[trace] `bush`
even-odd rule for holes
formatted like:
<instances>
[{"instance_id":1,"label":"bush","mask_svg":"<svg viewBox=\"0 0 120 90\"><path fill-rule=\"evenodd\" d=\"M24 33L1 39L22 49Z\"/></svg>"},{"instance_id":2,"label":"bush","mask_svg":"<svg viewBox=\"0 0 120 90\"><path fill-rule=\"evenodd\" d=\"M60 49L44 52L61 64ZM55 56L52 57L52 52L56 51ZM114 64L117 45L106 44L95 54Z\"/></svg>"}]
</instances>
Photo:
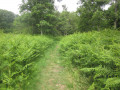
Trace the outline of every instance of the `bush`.
<instances>
[{"instance_id":1,"label":"bush","mask_svg":"<svg viewBox=\"0 0 120 90\"><path fill-rule=\"evenodd\" d=\"M90 86L89 90L100 90L102 89L107 90L111 90L111 88L115 90L118 90L120 87L118 87L120 84L119 80L117 80L115 79L120 77L120 32L118 31L106 30L105 30L98 32L94 31L86 33L76 34L71 35L64 37L60 43L61 47L59 51L64 59L64 63L67 65L71 65L70 64L77 68L86 75L86 76L92 78L91 83L94 83ZM110 80L111 82L113 81L111 80L115 80L115 85L108 84ZM108 78L113 78L111 79Z\"/></svg>"},{"instance_id":2,"label":"bush","mask_svg":"<svg viewBox=\"0 0 120 90\"><path fill-rule=\"evenodd\" d=\"M37 63L36 58L39 57L43 56L46 49L52 44L53 40L50 39L44 36L36 36L26 35L22 35L6 34L0 33L0 90L6 89L13 90L19 90L25 87L29 84L29 79L31 78L32 74L34 71L34 67L36 64Z\"/></svg>"}]
</instances>

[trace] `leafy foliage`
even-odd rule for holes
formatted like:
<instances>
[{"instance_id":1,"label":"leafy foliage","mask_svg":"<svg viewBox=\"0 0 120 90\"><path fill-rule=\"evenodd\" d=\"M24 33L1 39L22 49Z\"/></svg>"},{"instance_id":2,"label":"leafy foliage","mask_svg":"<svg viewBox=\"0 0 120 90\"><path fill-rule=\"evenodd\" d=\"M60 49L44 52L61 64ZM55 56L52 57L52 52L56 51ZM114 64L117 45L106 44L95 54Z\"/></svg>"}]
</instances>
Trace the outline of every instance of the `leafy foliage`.
<instances>
[{"instance_id":1,"label":"leafy foliage","mask_svg":"<svg viewBox=\"0 0 120 90\"><path fill-rule=\"evenodd\" d=\"M34 19L33 26L34 30L33 28L33 33L37 34L38 33L42 33L40 34L46 33L44 34L48 33L47 34L52 32L51 30L53 29L54 31L53 22L54 18L56 18L54 15L54 9L53 0L26 0L28 1L24 0L23 0L23 4L19 7L21 8L21 12L22 12L26 11L31 13L28 13L32 16L30 17Z\"/></svg>"},{"instance_id":2,"label":"leafy foliage","mask_svg":"<svg viewBox=\"0 0 120 90\"><path fill-rule=\"evenodd\" d=\"M57 14L58 18L56 25L55 25L57 29L61 35L65 35L72 34L77 31L78 27L77 25L78 21L77 23L78 19L77 13L73 12L71 12L71 13L67 11L63 11L63 12Z\"/></svg>"},{"instance_id":3,"label":"leafy foliage","mask_svg":"<svg viewBox=\"0 0 120 90\"><path fill-rule=\"evenodd\" d=\"M29 86L29 79L32 79L32 74L35 70L34 69L35 63L37 63L36 58L39 57L43 56L46 49L52 44L53 40L46 38L48 37L42 36L38 36L22 35L4 34L0 33L0 89L3 90L3 89L16 90L22 89L27 87L28 84Z\"/></svg>"},{"instance_id":4,"label":"leafy foliage","mask_svg":"<svg viewBox=\"0 0 120 90\"><path fill-rule=\"evenodd\" d=\"M77 11L79 14L79 21L78 26L80 31L84 32L87 31L96 30L100 30L106 28L113 28L114 26L114 29L118 29L120 25L119 24L120 19L119 14L120 10L119 12L120 8L120 1L118 0L80 0L81 2L81 4ZM109 5L110 7L109 6L108 10L105 10L108 8L105 8Z\"/></svg>"},{"instance_id":5,"label":"leafy foliage","mask_svg":"<svg viewBox=\"0 0 120 90\"><path fill-rule=\"evenodd\" d=\"M120 32L118 31L106 30L102 30L104 31L96 32L95 31L86 33L69 35L62 39L61 43L60 54L63 56L65 65L71 65L73 66L85 74L90 80L92 84L89 89L89 90L93 90L110 89L118 90L119 88L119 79L118 79L120 76L120 54L119 56L120 50L120 35L119 37ZM115 82L112 82L113 81Z\"/></svg>"},{"instance_id":6,"label":"leafy foliage","mask_svg":"<svg viewBox=\"0 0 120 90\"><path fill-rule=\"evenodd\" d=\"M30 13L26 12L28 13L23 13L21 16L17 16L14 21L13 24L13 32L16 33L24 33L25 34L26 33L33 34L34 30L33 32L33 24L34 26L33 22L35 21L32 17Z\"/></svg>"},{"instance_id":7,"label":"leafy foliage","mask_svg":"<svg viewBox=\"0 0 120 90\"><path fill-rule=\"evenodd\" d=\"M4 32L10 32L6 29L10 29L12 26L13 20L14 22L15 14L14 13L9 11L0 9L0 29L4 29Z\"/></svg>"},{"instance_id":8,"label":"leafy foliage","mask_svg":"<svg viewBox=\"0 0 120 90\"><path fill-rule=\"evenodd\" d=\"M108 78L106 82L106 88L115 89L116 89L120 88L120 79L115 77L113 78Z\"/></svg>"}]
</instances>

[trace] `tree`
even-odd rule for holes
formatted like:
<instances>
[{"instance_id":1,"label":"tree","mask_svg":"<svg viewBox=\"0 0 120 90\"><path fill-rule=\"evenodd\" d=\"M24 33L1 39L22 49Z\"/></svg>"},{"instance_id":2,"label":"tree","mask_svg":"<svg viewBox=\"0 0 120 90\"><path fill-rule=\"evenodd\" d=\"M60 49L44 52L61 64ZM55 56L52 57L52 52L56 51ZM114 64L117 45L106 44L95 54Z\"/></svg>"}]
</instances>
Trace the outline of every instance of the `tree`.
<instances>
[{"instance_id":1,"label":"tree","mask_svg":"<svg viewBox=\"0 0 120 90\"><path fill-rule=\"evenodd\" d=\"M108 10L105 11L105 15L108 23L108 27L110 27L111 29L111 27L115 29L119 28L120 26L120 15L119 17L120 13L120 1L118 0L110 0L109 4L111 5Z\"/></svg>"},{"instance_id":2,"label":"tree","mask_svg":"<svg viewBox=\"0 0 120 90\"><path fill-rule=\"evenodd\" d=\"M102 8L102 7L108 3L110 1L108 0L81 0L82 6L81 5L77 11L79 15L79 24L78 24L80 31L84 31L97 30L101 30L99 29L106 26L102 25L106 23L106 20L104 16L104 12Z\"/></svg>"},{"instance_id":3,"label":"tree","mask_svg":"<svg viewBox=\"0 0 120 90\"><path fill-rule=\"evenodd\" d=\"M0 29L4 29L4 32L7 32L7 29L10 29L12 26L15 16L15 14L13 12L5 10L0 9Z\"/></svg>"},{"instance_id":4,"label":"tree","mask_svg":"<svg viewBox=\"0 0 120 90\"><path fill-rule=\"evenodd\" d=\"M54 13L54 8L53 1L51 0L27 0L25 3L25 0L23 0L23 4L21 6L21 12L25 12L26 11L30 12L30 13L32 17L33 19L34 17L35 22L33 22L34 29L34 33L42 33L40 34L46 33L46 34L50 32L51 32L52 28L53 30L53 24L52 26L53 22L52 20L55 18Z\"/></svg>"},{"instance_id":5,"label":"tree","mask_svg":"<svg viewBox=\"0 0 120 90\"><path fill-rule=\"evenodd\" d=\"M58 18L58 20L56 24L56 28L61 35L66 35L71 34L77 31L78 27L77 25L78 21L77 23L78 17L76 13L77 12L71 12L71 13L65 10L62 12L57 14Z\"/></svg>"},{"instance_id":6,"label":"tree","mask_svg":"<svg viewBox=\"0 0 120 90\"><path fill-rule=\"evenodd\" d=\"M98 30L102 29L103 28L107 27L107 20L106 19L103 11L98 11L98 10L95 12L94 13L91 20L92 20L91 23L92 21L92 25L93 29ZM93 28L93 26L94 26L94 27Z\"/></svg>"},{"instance_id":7,"label":"tree","mask_svg":"<svg viewBox=\"0 0 120 90\"><path fill-rule=\"evenodd\" d=\"M112 5L113 7L114 5L113 9L114 7L114 17L115 15L114 24L114 29L117 29L118 25L119 14L120 10L119 12L120 8L120 0L110 0L113 2Z\"/></svg>"},{"instance_id":8,"label":"tree","mask_svg":"<svg viewBox=\"0 0 120 90\"><path fill-rule=\"evenodd\" d=\"M35 21L34 18L32 18L31 14L28 12L26 12L21 15L20 16L18 15L15 19L13 23L13 28L15 33L28 33L32 34L33 33L32 28L33 30L33 22Z\"/></svg>"}]
</instances>

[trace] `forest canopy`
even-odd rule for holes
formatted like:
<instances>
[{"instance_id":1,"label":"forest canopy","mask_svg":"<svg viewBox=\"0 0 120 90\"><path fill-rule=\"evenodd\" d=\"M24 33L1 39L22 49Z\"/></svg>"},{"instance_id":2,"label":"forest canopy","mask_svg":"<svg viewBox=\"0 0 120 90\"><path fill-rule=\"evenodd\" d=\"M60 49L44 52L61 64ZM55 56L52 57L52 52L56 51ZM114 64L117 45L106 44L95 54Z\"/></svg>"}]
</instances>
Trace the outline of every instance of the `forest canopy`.
<instances>
[{"instance_id":1,"label":"forest canopy","mask_svg":"<svg viewBox=\"0 0 120 90\"><path fill-rule=\"evenodd\" d=\"M6 32L8 31L6 30L11 28L15 18L15 14L13 12L5 10L0 9L0 29L4 29L4 32Z\"/></svg>"},{"instance_id":2,"label":"forest canopy","mask_svg":"<svg viewBox=\"0 0 120 90\"><path fill-rule=\"evenodd\" d=\"M120 1L118 0L79 0L80 2L79 1L80 6L78 8L76 12L71 12L67 11L67 6L65 5L61 6L63 7L63 11L61 12L59 12L54 4L54 0L22 0L22 4L20 5L20 9L21 15L17 15L15 18L16 15L13 13L6 10L0 10L0 29L8 29L12 27L15 30L12 30L12 32L21 33L41 34L58 35L66 35L71 34L77 32L83 32L95 30L102 30L107 28L114 29L119 29L120 25L120 15L119 17L120 11ZM105 9L104 8L109 5L110 6L107 10ZM58 0L58 2L61 2L63 0Z\"/></svg>"}]
</instances>

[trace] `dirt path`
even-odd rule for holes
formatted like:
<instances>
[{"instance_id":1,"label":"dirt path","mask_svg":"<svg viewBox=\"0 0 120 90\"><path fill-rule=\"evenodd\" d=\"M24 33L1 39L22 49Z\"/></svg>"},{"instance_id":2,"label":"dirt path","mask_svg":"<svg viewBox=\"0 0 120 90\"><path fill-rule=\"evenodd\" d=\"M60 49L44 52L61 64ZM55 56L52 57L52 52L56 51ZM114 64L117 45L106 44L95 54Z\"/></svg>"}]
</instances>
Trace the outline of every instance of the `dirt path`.
<instances>
[{"instance_id":1,"label":"dirt path","mask_svg":"<svg viewBox=\"0 0 120 90\"><path fill-rule=\"evenodd\" d=\"M60 61L58 51L57 51L59 47L60 46L56 46L54 50L50 51L50 53L48 57L49 57L46 61L47 65L46 63L46 67L42 70L40 81L40 82L37 83L37 89L40 90L79 90L74 88L76 87L74 84L73 79L68 71L60 65Z\"/></svg>"}]
</instances>

